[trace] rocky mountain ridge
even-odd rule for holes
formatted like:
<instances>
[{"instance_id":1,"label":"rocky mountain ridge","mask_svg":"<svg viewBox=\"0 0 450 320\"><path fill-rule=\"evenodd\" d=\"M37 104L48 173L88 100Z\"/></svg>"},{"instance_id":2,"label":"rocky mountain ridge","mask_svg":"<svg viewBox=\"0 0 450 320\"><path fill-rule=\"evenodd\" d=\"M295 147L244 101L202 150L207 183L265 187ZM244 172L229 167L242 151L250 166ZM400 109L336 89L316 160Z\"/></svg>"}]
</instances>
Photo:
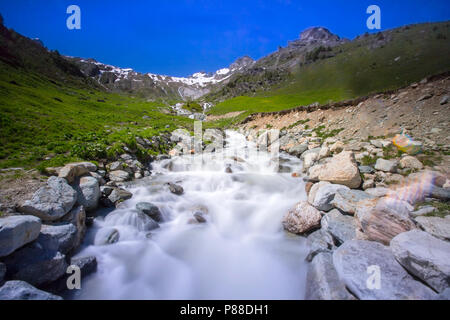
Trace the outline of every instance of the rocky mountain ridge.
<instances>
[{"instance_id":1,"label":"rocky mountain ridge","mask_svg":"<svg viewBox=\"0 0 450 320\"><path fill-rule=\"evenodd\" d=\"M151 97L164 96L185 100L195 100L210 92L212 86L219 86L227 81L232 76L237 73L243 72L248 68L254 64L254 60L248 56L244 56L232 63L229 67L220 69L213 73L208 73L203 71L195 73L188 77L179 77L149 73L141 73L129 68L121 68L99 62L94 59L87 59L71 57L67 57L68 60L76 64L84 75L94 79L103 87L108 90L133 93L137 92Z\"/></svg>"}]
</instances>

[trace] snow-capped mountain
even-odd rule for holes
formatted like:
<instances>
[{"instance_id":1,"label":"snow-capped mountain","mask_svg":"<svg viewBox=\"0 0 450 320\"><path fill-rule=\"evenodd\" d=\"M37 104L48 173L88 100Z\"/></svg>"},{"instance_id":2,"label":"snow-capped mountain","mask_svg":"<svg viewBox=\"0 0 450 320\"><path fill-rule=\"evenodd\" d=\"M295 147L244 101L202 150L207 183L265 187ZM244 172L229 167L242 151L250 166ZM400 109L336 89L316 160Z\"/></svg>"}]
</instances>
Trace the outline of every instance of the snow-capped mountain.
<instances>
[{"instance_id":1,"label":"snow-capped mountain","mask_svg":"<svg viewBox=\"0 0 450 320\"><path fill-rule=\"evenodd\" d=\"M96 80L99 84L108 89L114 91L121 91L144 94L149 97L171 97L180 98L184 100L193 99L197 99L202 96L209 93L213 87L215 88L225 83L235 74L244 71L255 63L248 55L237 60L227 68L223 68L213 73L198 72L188 77L176 77L165 75L161 75L150 73L139 73L130 68L121 68L110 65L104 64L93 59L88 59L69 57L67 58L78 65L83 74Z\"/></svg>"}]
</instances>

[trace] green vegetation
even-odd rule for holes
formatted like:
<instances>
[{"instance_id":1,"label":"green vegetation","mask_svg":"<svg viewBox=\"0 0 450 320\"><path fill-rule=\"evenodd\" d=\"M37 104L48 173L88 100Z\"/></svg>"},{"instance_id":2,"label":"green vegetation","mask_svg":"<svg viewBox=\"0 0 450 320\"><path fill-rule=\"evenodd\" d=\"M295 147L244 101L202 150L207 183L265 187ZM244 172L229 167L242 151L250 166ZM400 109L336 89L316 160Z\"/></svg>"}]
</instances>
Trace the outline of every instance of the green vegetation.
<instances>
[{"instance_id":1,"label":"green vegetation","mask_svg":"<svg viewBox=\"0 0 450 320\"><path fill-rule=\"evenodd\" d=\"M371 166L375 165L378 159L378 157L374 156L374 157L365 155L367 156L365 156L363 157L360 162L362 166Z\"/></svg>"},{"instance_id":2,"label":"green vegetation","mask_svg":"<svg viewBox=\"0 0 450 320\"><path fill-rule=\"evenodd\" d=\"M398 148L391 144L391 145L382 148L383 150L383 158L387 160L393 159L401 157L404 153L404 152L398 149Z\"/></svg>"},{"instance_id":3,"label":"green vegetation","mask_svg":"<svg viewBox=\"0 0 450 320\"><path fill-rule=\"evenodd\" d=\"M318 59L315 63L303 64L292 70L285 76L283 81L273 83L269 86L261 85L258 91L248 91L243 95L218 103L209 113L218 115L238 111L246 111L245 116L252 113L277 111L318 102L322 104L354 98L376 92L396 89L420 80L426 76L450 71L450 42L445 40L450 37L450 23L444 22L432 24L423 24L391 30L384 36L380 34L367 35L349 43L344 44L334 48L335 56L324 59ZM258 77L246 81L262 82ZM231 81L230 86L237 85Z\"/></svg>"},{"instance_id":4,"label":"green vegetation","mask_svg":"<svg viewBox=\"0 0 450 320\"><path fill-rule=\"evenodd\" d=\"M322 138L324 140L328 138L333 137L337 135L342 131L344 130L343 128L330 130L327 130L325 126L323 125L320 126L313 129L313 132L315 132L317 136L318 137Z\"/></svg>"},{"instance_id":5,"label":"green vegetation","mask_svg":"<svg viewBox=\"0 0 450 320\"><path fill-rule=\"evenodd\" d=\"M431 202L426 202L420 203L415 206L415 210L417 210L424 206L432 206L437 209L437 210L426 215L424 216L433 217L439 217L443 218L450 214L450 204L446 202L433 201Z\"/></svg>"},{"instance_id":6,"label":"green vegetation","mask_svg":"<svg viewBox=\"0 0 450 320\"><path fill-rule=\"evenodd\" d=\"M203 108L199 103L190 101L192 102L188 102L184 105L184 109L188 110L195 113L199 113L203 112Z\"/></svg>"},{"instance_id":7,"label":"green vegetation","mask_svg":"<svg viewBox=\"0 0 450 320\"><path fill-rule=\"evenodd\" d=\"M307 123L311 120L309 119L303 119L305 120L300 120L294 123L287 127L287 129L291 129L297 126L306 124Z\"/></svg>"},{"instance_id":8,"label":"green vegetation","mask_svg":"<svg viewBox=\"0 0 450 320\"><path fill-rule=\"evenodd\" d=\"M141 99L78 87L74 85L68 86L60 82L14 68L0 61L0 168L11 167L33 167L39 165L40 169L50 166L59 166L71 161L86 160L95 160L101 158L112 158L123 152L123 146L136 150L135 136L147 138L182 127L192 131L193 121L187 118L164 114L159 111L166 106L161 102L147 102ZM154 153L168 150L151 150L147 153ZM137 150L139 155L146 157L142 150ZM47 156L51 160L44 160Z\"/></svg>"}]
</instances>

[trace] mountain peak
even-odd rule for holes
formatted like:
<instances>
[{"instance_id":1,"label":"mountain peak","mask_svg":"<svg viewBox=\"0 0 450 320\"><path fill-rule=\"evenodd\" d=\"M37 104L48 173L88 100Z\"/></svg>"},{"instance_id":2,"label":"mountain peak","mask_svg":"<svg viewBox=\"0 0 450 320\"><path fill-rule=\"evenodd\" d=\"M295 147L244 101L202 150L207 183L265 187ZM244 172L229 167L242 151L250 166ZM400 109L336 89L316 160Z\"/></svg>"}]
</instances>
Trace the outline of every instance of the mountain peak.
<instances>
[{"instance_id":1,"label":"mountain peak","mask_svg":"<svg viewBox=\"0 0 450 320\"><path fill-rule=\"evenodd\" d=\"M321 27L312 27L303 31L300 35L300 40L307 42L316 41L338 41L340 38L336 35L330 32L327 28Z\"/></svg>"},{"instance_id":2,"label":"mountain peak","mask_svg":"<svg viewBox=\"0 0 450 320\"><path fill-rule=\"evenodd\" d=\"M235 62L230 65L230 69L234 70L237 69L245 68L251 65L256 61L252 59L252 58L246 55L245 56L238 58Z\"/></svg>"}]
</instances>

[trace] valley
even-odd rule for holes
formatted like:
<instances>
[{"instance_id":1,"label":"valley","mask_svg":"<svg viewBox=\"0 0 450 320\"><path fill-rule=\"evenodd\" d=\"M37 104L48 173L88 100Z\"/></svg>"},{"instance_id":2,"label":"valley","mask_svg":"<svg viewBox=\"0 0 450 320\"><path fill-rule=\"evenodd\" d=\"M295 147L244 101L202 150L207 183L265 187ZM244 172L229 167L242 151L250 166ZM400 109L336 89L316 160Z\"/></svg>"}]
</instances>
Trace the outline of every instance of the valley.
<instances>
[{"instance_id":1,"label":"valley","mask_svg":"<svg viewBox=\"0 0 450 320\"><path fill-rule=\"evenodd\" d=\"M284 300L449 300L450 286L450 131L450 22L415 24L346 40L320 26L301 31L300 37L257 61L246 55L216 72L199 72L187 77L161 75L108 65L88 57L67 57L4 26L0 22L0 300L120 299L179 300L243 299ZM68 291L66 269L73 265L82 271L82 289ZM366 277L370 266L381 272L381 291L369 288ZM184 313L212 315L214 309L187 307Z\"/></svg>"}]
</instances>

